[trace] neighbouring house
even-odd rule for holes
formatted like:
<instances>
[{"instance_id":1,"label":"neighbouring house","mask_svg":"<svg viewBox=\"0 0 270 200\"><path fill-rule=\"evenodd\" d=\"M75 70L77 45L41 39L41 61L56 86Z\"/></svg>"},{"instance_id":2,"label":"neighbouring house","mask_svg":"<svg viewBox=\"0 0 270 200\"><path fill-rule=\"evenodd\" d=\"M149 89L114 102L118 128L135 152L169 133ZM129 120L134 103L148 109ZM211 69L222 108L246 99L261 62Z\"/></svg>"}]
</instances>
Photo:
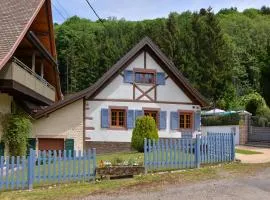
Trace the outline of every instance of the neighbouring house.
<instances>
[{"instance_id":1,"label":"neighbouring house","mask_svg":"<svg viewBox=\"0 0 270 200\"><path fill-rule=\"evenodd\" d=\"M3 0L0 6L0 46L0 116L7 114L12 113L12 104L19 104L30 116L34 116L36 112L44 108L53 104L57 101L62 99L60 87L59 75L56 57L56 50L54 37L53 24L50 0L29 0L25 1L19 0ZM47 136L43 139L38 142L45 147L48 145ZM38 133L34 133L32 143L35 144L36 138L39 138ZM0 123L0 140L3 131Z\"/></svg>"},{"instance_id":2,"label":"neighbouring house","mask_svg":"<svg viewBox=\"0 0 270 200\"><path fill-rule=\"evenodd\" d=\"M155 119L159 132L159 138L166 138L195 137L196 133L200 132L200 109L208 104L201 95L191 85L175 66L148 37L145 37L104 74L97 82L88 88L48 107L42 111L35 114L36 121L34 125L34 132L45 138L49 136L53 137L74 138L74 146L75 150L81 150L96 147L98 153L116 151L125 151L130 150L130 144L133 130L136 118L143 115L147 115L151 116Z\"/></svg>"}]
</instances>

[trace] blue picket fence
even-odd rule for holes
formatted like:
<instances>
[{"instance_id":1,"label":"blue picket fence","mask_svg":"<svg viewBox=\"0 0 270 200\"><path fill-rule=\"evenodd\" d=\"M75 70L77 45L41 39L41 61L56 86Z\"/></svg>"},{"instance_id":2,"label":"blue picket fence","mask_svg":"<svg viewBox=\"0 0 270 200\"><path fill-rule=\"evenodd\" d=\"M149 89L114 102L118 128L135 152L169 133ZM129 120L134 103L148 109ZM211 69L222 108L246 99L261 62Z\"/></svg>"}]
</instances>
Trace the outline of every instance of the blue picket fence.
<instances>
[{"instance_id":1,"label":"blue picket fence","mask_svg":"<svg viewBox=\"0 0 270 200\"><path fill-rule=\"evenodd\" d=\"M233 161L235 156L235 150L234 137L233 133L208 133L207 136L196 135L198 136L195 138L163 139L155 140L157 141L145 139L144 144L144 162L146 173L148 169L149 170L176 169L182 169L200 167L200 164L227 162Z\"/></svg>"},{"instance_id":2,"label":"blue picket fence","mask_svg":"<svg viewBox=\"0 0 270 200\"><path fill-rule=\"evenodd\" d=\"M21 156L13 157L8 157L1 156L0 161L0 190L17 189L32 189L34 185L44 184L48 183L48 184L65 182L70 181L90 181L95 179L96 157L96 150L94 149L89 150L81 152L81 151L36 151L31 149L29 156L25 157L26 156L20 157Z\"/></svg>"}]
</instances>

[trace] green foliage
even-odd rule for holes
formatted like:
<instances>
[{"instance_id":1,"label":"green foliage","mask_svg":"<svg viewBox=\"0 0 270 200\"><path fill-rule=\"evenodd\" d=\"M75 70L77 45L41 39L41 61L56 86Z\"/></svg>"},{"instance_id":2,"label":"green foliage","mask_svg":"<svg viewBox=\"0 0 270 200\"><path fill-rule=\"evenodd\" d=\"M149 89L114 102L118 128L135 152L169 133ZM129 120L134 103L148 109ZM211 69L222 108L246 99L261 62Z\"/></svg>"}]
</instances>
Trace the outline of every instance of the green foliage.
<instances>
[{"instance_id":1,"label":"green foliage","mask_svg":"<svg viewBox=\"0 0 270 200\"><path fill-rule=\"evenodd\" d=\"M266 104L265 101L261 95L256 92L252 92L254 93L251 93L242 97L241 99L242 101L242 105L244 105L246 110L254 115L254 116L260 113L261 112L263 112L262 109L265 108Z\"/></svg>"},{"instance_id":2,"label":"green foliage","mask_svg":"<svg viewBox=\"0 0 270 200\"><path fill-rule=\"evenodd\" d=\"M241 100L242 100L242 104L244 105L246 110L252 113L253 117L252 116L252 121L254 126L262 126L260 127L270 126L270 109L267 105L263 97L259 94L255 92L254 92L252 93L251 93L242 97Z\"/></svg>"},{"instance_id":3,"label":"green foliage","mask_svg":"<svg viewBox=\"0 0 270 200\"><path fill-rule=\"evenodd\" d=\"M202 126L210 126L227 125L239 125L240 117L238 113L231 113L233 114L224 115L206 116L202 116L201 120Z\"/></svg>"},{"instance_id":4,"label":"green foliage","mask_svg":"<svg viewBox=\"0 0 270 200\"><path fill-rule=\"evenodd\" d=\"M121 165L124 161L123 158L119 157L114 157L111 163L112 163L113 166Z\"/></svg>"},{"instance_id":5,"label":"green foliage","mask_svg":"<svg viewBox=\"0 0 270 200\"><path fill-rule=\"evenodd\" d=\"M252 119L252 124L253 126L264 127L270 127L270 122L269 118L262 116L253 116Z\"/></svg>"},{"instance_id":6,"label":"green foliage","mask_svg":"<svg viewBox=\"0 0 270 200\"><path fill-rule=\"evenodd\" d=\"M132 135L131 146L135 149L140 152L143 152L144 150L144 138L151 139L158 139L158 132L157 127L155 121L152 117L148 116L145 116L137 118L135 125L135 127L133 130Z\"/></svg>"},{"instance_id":7,"label":"green foliage","mask_svg":"<svg viewBox=\"0 0 270 200\"><path fill-rule=\"evenodd\" d=\"M26 154L27 146L27 144L31 129L31 122L25 115L21 114L11 114L7 116L3 123L3 130L4 134L3 135L3 141L7 144L9 148L9 152L10 156L22 156Z\"/></svg>"},{"instance_id":8,"label":"green foliage","mask_svg":"<svg viewBox=\"0 0 270 200\"><path fill-rule=\"evenodd\" d=\"M261 74L262 75L261 82L261 87L262 93L264 97L264 98L268 104L269 107L270 105L270 72L270 38L267 43L266 53L264 58L263 60L263 64Z\"/></svg>"},{"instance_id":9,"label":"green foliage","mask_svg":"<svg viewBox=\"0 0 270 200\"><path fill-rule=\"evenodd\" d=\"M120 19L110 18L104 22L106 29L99 21L95 22L77 17L72 17L62 24L55 26L56 39L62 90L65 94L76 92L87 87L95 82L120 58L141 39L145 36L149 36L175 64L178 68L191 83L196 88L215 105L222 105L223 108L234 109L242 108L240 97L255 91L263 95L266 101L270 106L270 78L270 26L269 7L264 6L260 9L248 9L240 13L237 8L223 9L217 14L213 13L211 9L201 9L199 13L194 12L172 13L166 18L133 22Z\"/></svg>"}]
</instances>

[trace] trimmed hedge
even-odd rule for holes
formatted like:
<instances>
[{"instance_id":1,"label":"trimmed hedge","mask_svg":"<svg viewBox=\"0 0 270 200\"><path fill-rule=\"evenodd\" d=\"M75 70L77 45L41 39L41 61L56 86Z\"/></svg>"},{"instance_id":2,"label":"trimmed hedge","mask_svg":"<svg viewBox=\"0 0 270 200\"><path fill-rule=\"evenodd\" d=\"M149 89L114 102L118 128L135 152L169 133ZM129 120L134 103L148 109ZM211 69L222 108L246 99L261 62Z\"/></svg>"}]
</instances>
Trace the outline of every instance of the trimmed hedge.
<instances>
[{"instance_id":1,"label":"trimmed hedge","mask_svg":"<svg viewBox=\"0 0 270 200\"><path fill-rule=\"evenodd\" d=\"M210 126L227 125L239 125L240 117L241 116L237 113L231 113L233 114L224 115L206 116L202 116L201 119L202 126Z\"/></svg>"},{"instance_id":2,"label":"trimmed hedge","mask_svg":"<svg viewBox=\"0 0 270 200\"><path fill-rule=\"evenodd\" d=\"M140 152L143 152L144 150L144 138L151 139L158 139L158 132L157 127L155 121L152 117L148 116L143 116L136 119L135 127L133 130L132 135L131 146L135 149Z\"/></svg>"}]
</instances>

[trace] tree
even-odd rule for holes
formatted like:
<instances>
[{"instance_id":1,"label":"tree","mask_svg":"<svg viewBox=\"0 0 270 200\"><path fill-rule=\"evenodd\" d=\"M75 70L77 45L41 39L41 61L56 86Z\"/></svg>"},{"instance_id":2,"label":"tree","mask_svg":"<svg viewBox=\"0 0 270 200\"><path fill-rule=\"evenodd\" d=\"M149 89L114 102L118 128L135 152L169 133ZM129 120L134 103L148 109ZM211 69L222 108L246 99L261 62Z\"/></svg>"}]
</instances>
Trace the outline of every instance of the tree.
<instances>
[{"instance_id":1,"label":"tree","mask_svg":"<svg viewBox=\"0 0 270 200\"><path fill-rule=\"evenodd\" d=\"M270 15L270 7L262 6L261 11L262 14L266 15Z\"/></svg>"},{"instance_id":2,"label":"tree","mask_svg":"<svg viewBox=\"0 0 270 200\"><path fill-rule=\"evenodd\" d=\"M195 56L198 62L197 70L199 71L199 75L196 81L197 82L199 91L203 94L215 104L219 98L221 98L225 91L231 76L230 57L224 37L223 33L219 25L219 21L218 20L210 8L205 11L203 11L199 14L195 14L192 23L193 27L193 31L195 43Z\"/></svg>"},{"instance_id":3,"label":"tree","mask_svg":"<svg viewBox=\"0 0 270 200\"><path fill-rule=\"evenodd\" d=\"M267 104L270 105L270 39L269 37L267 49L267 54L264 61L264 65L262 69L262 80L261 78L262 93L265 99Z\"/></svg>"}]
</instances>

